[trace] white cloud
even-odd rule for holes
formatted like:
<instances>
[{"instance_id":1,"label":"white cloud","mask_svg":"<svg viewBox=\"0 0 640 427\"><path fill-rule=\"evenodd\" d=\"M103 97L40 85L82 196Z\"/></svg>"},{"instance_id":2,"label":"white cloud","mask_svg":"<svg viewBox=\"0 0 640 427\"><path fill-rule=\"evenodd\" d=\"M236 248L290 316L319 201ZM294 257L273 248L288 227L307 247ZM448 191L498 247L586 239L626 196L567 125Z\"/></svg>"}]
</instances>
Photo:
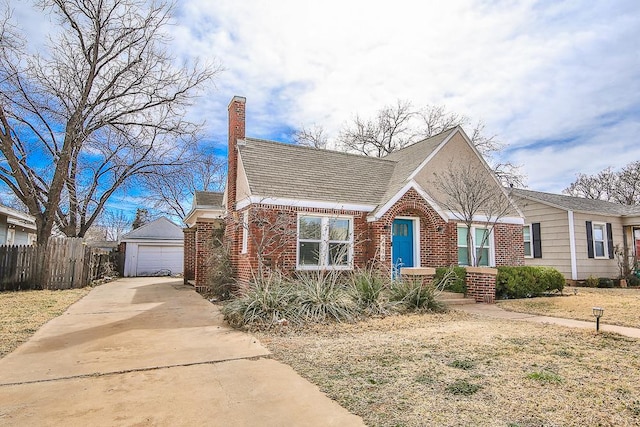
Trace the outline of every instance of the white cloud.
<instances>
[{"instance_id":1,"label":"white cloud","mask_svg":"<svg viewBox=\"0 0 640 427\"><path fill-rule=\"evenodd\" d=\"M320 0L301 1L215 0L181 0L178 4L172 48L177 56L220 60L226 70L216 82L216 89L202 97L192 111L193 118L206 119L210 139L226 142L226 107L233 94L247 96L247 133L252 136L285 138L286 129L316 123L324 126L334 137L344 121L356 113L366 116L397 99L409 99L416 105L443 104L452 110L486 122L488 131L513 147L504 157L524 165L532 189L559 191L570 183L577 172L595 172L607 166L619 167L640 157L640 144L635 143L640 125L640 57L637 46L640 35L640 3L634 0L601 2L528 0L513 2L463 0L452 2L388 2ZM37 23L31 22L27 31L38 32Z\"/></svg>"}]
</instances>

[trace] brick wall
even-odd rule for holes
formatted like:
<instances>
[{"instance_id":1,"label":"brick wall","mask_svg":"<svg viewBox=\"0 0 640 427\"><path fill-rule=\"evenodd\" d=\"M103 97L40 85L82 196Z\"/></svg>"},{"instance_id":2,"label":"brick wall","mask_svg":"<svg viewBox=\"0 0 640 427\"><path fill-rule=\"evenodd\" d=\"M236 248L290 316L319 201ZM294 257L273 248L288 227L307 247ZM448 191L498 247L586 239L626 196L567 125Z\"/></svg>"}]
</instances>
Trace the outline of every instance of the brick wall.
<instances>
[{"instance_id":1,"label":"brick wall","mask_svg":"<svg viewBox=\"0 0 640 427\"><path fill-rule=\"evenodd\" d=\"M231 101L228 107L228 159L227 182L227 208L228 212L233 212L235 208L236 194L237 168L237 140L245 138L245 125L246 103L246 98L235 96Z\"/></svg>"},{"instance_id":2,"label":"brick wall","mask_svg":"<svg viewBox=\"0 0 640 427\"><path fill-rule=\"evenodd\" d=\"M209 265L214 243L214 236L219 232L222 225L221 221L217 220L198 219L196 223L195 244L195 270L194 275L196 288L208 286L209 272Z\"/></svg>"},{"instance_id":3,"label":"brick wall","mask_svg":"<svg viewBox=\"0 0 640 427\"><path fill-rule=\"evenodd\" d=\"M229 218L227 222L227 231L225 235L229 240L232 255L231 259L234 275L240 284L247 283L259 272L260 259L262 259L263 273L268 273L276 270L289 275L295 273L297 258L297 222L299 213L330 215L345 215L353 217L354 237L354 248L353 259L355 267L365 267L370 256L369 229L365 212L316 208L308 208L259 204L254 204L238 212L234 218ZM247 254L242 253L242 246L243 228L242 223L245 210L249 212L248 216L249 220ZM259 252L263 253L261 257L257 257Z\"/></svg>"},{"instance_id":4,"label":"brick wall","mask_svg":"<svg viewBox=\"0 0 640 427\"><path fill-rule=\"evenodd\" d=\"M524 251L523 226L515 224L497 224L494 228L495 256L496 266L519 266L524 265Z\"/></svg>"},{"instance_id":5,"label":"brick wall","mask_svg":"<svg viewBox=\"0 0 640 427\"><path fill-rule=\"evenodd\" d=\"M391 231L393 220L398 216L407 216L420 217L420 242L421 266L428 267L435 267L449 265L457 263L456 229L454 224L445 222L414 189L410 189L378 221L370 223L372 247L376 257L382 268L387 269L391 268Z\"/></svg>"},{"instance_id":6,"label":"brick wall","mask_svg":"<svg viewBox=\"0 0 640 427\"><path fill-rule=\"evenodd\" d=\"M476 302L495 303L495 286L497 271L495 268L479 267L466 267L467 296L474 299Z\"/></svg>"},{"instance_id":7,"label":"brick wall","mask_svg":"<svg viewBox=\"0 0 640 427\"><path fill-rule=\"evenodd\" d=\"M187 284L189 280L195 280L196 256L196 228L183 228L184 238L184 283Z\"/></svg>"}]
</instances>

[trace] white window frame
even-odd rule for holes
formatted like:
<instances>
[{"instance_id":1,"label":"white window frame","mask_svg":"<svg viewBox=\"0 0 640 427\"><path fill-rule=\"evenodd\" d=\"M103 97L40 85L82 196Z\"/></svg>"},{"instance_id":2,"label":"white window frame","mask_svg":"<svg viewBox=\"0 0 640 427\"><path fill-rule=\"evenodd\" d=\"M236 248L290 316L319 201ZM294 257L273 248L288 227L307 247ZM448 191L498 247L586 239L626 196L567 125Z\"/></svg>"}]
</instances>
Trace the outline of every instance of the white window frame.
<instances>
[{"instance_id":1,"label":"white window frame","mask_svg":"<svg viewBox=\"0 0 640 427\"><path fill-rule=\"evenodd\" d=\"M523 243L525 251L524 252L524 257L527 258L533 258L534 256L533 241L533 234L532 225L530 224L525 224L523 227ZM529 234L529 240L525 240L524 230L528 228ZM529 243L529 255L526 254L526 244Z\"/></svg>"},{"instance_id":2,"label":"white window frame","mask_svg":"<svg viewBox=\"0 0 640 427\"><path fill-rule=\"evenodd\" d=\"M477 250L481 248L477 245L476 238L476 230L481 229L490 230L489 238L487 244L482 249L488 249L489 259L486 267L495 267L495 252L494 231L493 227L480 224L472 224L471 228L467 231L471 233L471 239L473 248L472 258L475 264ZM456 230L456 258L458 255L458 248L467 247L465 241L465 245L458 245L458 239L457 234L459 228L467 229L465 224L458 223ZM460 263L458 259L458 265L461 266L467 267L466 263Z\"/></svg>"},{"instance_id":3,"label":"white window frame","mask_svg":"<svg viewBox=\"0 0 640 427\"><path fill-rule=\"evenodd\" d=\"M306 271L329 270L353 270L354 245L354 217L349 215L342 215L320 214L312 212L299 212L297 218L296 251L296 269ZM320 252L319 257L319 265L300 265L300 217L312 217L321 219L321 237L319 240L311 239L302 239L302 241L315 242L319 241ZM341 241L329 240L329 219L345 219L349 221L349 239L346 241ZM347 258L347 265L332 265L328 263L329 259L329 247L330 243L348 243Z\"/></svg>"},{"instance_id":4,"label":"white window frame","mask_svg":"<svg viewBox=\"0 0 640 427\"><path fill-rule=\"evenodd\" d=\"M608 246L607 224L602 222L592 222L592 237L593 251L594 259L609 259ZM595 233L596 227L602 227L603 240L596 240ZM601 256L597 255L596 246L596 242L603 242L603 255Z\"/></svg>"},{"instance_id":5,"label":"white window frame","mask_svg":"<svg viewBox=\"0 0 640 427\"><path fill-rule=\"evenodd\" d=\"M242 230L243 228L242 237L242 242L241 253L245 255L248 251L248 235L249 229L248 231L249 225L249 212L248 210L243 212L242 221Z\"/></svg>"}]
</instances>

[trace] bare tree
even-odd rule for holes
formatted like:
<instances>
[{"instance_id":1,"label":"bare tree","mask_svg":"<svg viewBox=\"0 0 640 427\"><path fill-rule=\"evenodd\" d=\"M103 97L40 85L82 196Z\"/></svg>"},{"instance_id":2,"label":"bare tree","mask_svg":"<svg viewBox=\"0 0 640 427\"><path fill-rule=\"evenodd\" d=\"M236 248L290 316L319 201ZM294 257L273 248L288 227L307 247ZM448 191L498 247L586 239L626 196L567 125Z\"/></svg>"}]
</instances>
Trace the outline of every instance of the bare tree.
<instances>
[{"instance_id":1,"label":"bare tree","mask_svg":"<svg viewBox=\"0 0 640 427\"><path fill-rule=\"evenodd\" d=\"M122 235L131 229L131 219L127 216L123 210L104 210L99 220L99 224L105 231L106 241L119 241Z\"/></svg>"},{"instance_id":2,"label":"bare tree","mask_svg":"<svg viewBox=\"0 0 640 427\"><path fill-rule=\"evenodd\" d=\"M164 29L169 22L172 6L164 1L124 0L85 1L81 0L42 0L42 11L51 14L58 22L62 30L53 36L45 52L29 54L23 46L7 42L3 34L0 42L0 179L27 207L36 218L39 242L46 243L55 225L68 236L82 236L97 218L112 195L137 177L162 171L165 167L181 163L181 155L194 142L199 126L185 119L185 108L218 70L214 65L177 66L166 48L167 36Z\"/></svg>"},{"instance_id":3,"label":"bare tree","mask_svg":"<svg viewBox=\"0 0 640 427\"><path fill-rule=\"evenodd\" d=\"M628 164L618 171L616 171L609 167L593 175L578 174L576 180L563 190L563 193L573 196L600 200L604 200L625 205L640 205L640 161L635 161Z\"/></svg>"},{"instance_id":4,"label":"bare tree","mask_svg":"<svg viewBox=\"0 0 640 427\"><path fill-rule=\"evenodd\" d=\"M309 147L319 149L326 149L328 141L327 135L322 127L316 124L315 124L308 128L304 127L294 133L293 137L294 141L297 145Z\"/></svg>"},{"instance_id":5,"label":"bare tree","mask_svg":"<svg viewBox=\"0 0 640 427\"><path fill-rule=\"evenodd\" d=\"M294 246L297 233L297 218L294 211L275 211L267 206L257 204L250 207L247 211L240 213L237 223L237 227L247 234L247 244L252 246L252 252L256 253L258 271L253 273L256 279L261 280L269 270L278 270L280 257L287 248Z\"/></svg>"},{"instance_id":6,"label":"bare tree","mask_svg":"<svg viewBox=\"0 0 640 427\"><path fill-rule=\"evenodd\" d=\"M450 164L444 173L434 173L434 186L443 196L438 199L441 204L466 226L467 262L469 266L479 266L482 260L482 254L497 223L512 211L513 207L503 188L489 175L478 171L470 162L463 164ZM479 242L474 242L472 234L472 225L481 223L485 230Z\"/></svg>"},{"instance_id":7,"label":"bare tree","mask_svg":"<svg viewBox=\"0 0 640 427\"><path fill-rule=\"evenodd\" d=\"M339 138L340 146L345 150L371 156L381 157L412 143L416 138L412 124L412 119L417 115L409 101L398 100L395 105L386 106L379 111L373 119L363 119L356 114L352 123L346 124L340 133Z\"/></svg>"},{"instance_id":8,"label":"bare tree","mask_svg":"<svg viewBox=\"0 0 640 427\"><path fill-rule=\"evenodd\" d=\"M148 190L145 200L155 211L172 216L176 216L183 219L190 209L190 203L196 191L219 191L223 189L226 177L226 160L223 159L204 149L196 149L186 154L182 159L182 165L167 167L162 173L145 175L142 179L144 187Z\"/></svg>"},{"instance_id":9,"label":"bare tree","mask_svg":"<svg viewBox=\"0 0 640 427\"><path fill-rule=\"evenodd\" d=\"M473 144L484 157L491 166L496 175L505 186L525 187L526 179L517 165L507 161L498 160L498 155L505 147L504 143L499 142L496 135L487 135L485 124L481 121L474 123L466 116L447 111L445 107L429 105L421 109L414 109L409 101L398 100L396 104L382 108L373 119L364 119L357 115L353 120L344 126L338 138L338 147L346 151L381 157L420 140L431 137L457 126L461 126L471 132L468 136Z\"/></svg>"}]
</instances>

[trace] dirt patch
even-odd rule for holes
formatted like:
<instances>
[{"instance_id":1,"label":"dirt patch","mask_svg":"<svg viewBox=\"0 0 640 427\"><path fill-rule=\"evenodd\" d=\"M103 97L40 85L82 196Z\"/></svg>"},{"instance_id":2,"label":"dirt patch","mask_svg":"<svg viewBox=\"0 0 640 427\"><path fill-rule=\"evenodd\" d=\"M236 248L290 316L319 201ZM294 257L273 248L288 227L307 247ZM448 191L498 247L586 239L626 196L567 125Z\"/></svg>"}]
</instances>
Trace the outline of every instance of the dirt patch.
<instances>
[{"instance_id":1,"label":"dirt patch","mask_svg":"<svg viewBox=\"0 0 640 427\"><path fill-rule=\"evenodd\" d=\"M590 321L595 321L592 312L592 307L597 306L606 309L600 322L615 325L640 328L640 317L637 312L640 307L640 289L618 289L578 288L569 287L564 289L564 296L543 297L527 299L510 300L498 302L499 306L506 310L534 314Z\"/></svg>"},{"instance_id":2,"label":"dirt patch","mask_svg":"<svg viewBox=\"0 0 640 427\"><path fill-rule=\"evenodd\" d=\"M372 426L466 426L471 425L494 426L625 426L640 425L640 341L613 334L543 325L483 318L453 311L448 313L389 317L355 324L337 324L317 326L300 331L283 330L278 333L258 333L260 340L280 359L317 385L330 396Z\"/></svg>"},{"instance_id":3,"label":"dirt patch","mask_svg":"<svg viewBox=\"0 0 640 427\"><path fill-rule=\"evenodd\" d=\"M72 304L88 293L92 289L88 287L80 289L60 290L35 290L0 293L0 358L11 352L21 344L26 341L43 325L51 319L60 315Z\"/></svg>"}]
</instances>

